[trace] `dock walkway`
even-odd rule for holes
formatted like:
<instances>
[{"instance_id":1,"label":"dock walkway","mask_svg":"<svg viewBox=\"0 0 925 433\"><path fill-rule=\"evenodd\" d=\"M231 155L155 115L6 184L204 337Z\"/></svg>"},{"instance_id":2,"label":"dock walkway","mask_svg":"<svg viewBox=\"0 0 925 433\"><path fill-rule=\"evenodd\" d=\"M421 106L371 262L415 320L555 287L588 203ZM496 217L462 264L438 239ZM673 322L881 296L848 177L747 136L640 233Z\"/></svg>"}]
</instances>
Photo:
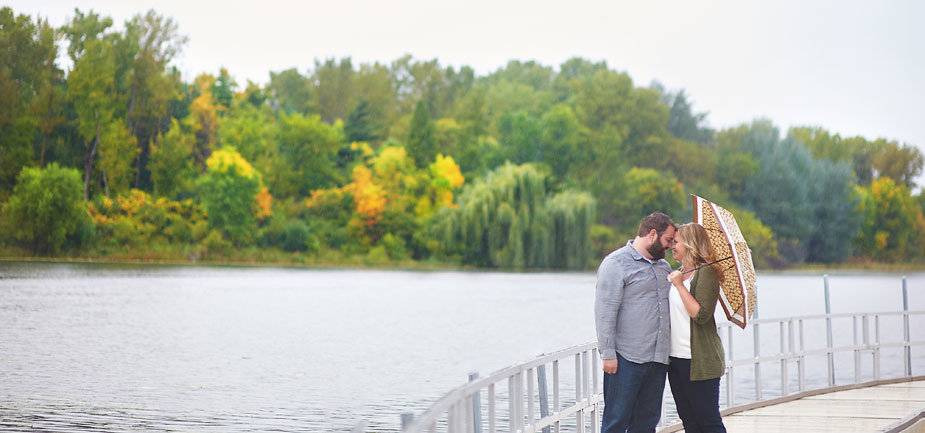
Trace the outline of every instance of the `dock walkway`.
<instances>
[{"instance_id":1,"label":"dock walkway","mask_svg":"<svg viewBox=\"0 0 925 433\"><path fill-rule=\"evenodd\" d=\"M758 402L724 411L723 418L728 431L757 433L774 432L925 432L925 376L898 380L890 380L811 391L788 397ZM677 424L663 429L659 432L683 431Z\"/></svg>"}]
</instances>

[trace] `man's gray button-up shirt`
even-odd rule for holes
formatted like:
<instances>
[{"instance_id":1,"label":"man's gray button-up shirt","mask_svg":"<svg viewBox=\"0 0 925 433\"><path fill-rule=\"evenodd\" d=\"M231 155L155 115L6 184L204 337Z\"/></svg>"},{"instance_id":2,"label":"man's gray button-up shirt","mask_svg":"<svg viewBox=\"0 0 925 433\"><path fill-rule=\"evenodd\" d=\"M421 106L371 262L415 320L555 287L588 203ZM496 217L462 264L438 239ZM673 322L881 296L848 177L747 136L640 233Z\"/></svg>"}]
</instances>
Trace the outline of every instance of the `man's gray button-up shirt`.
<instances>
[{"instance_id":1,"label":"man's gray button-up shirt","mask_svg":"<svg viewBox=\"0 0 925 433\"><path fill-rule=\"evenodd\" d=\"M651 262L635 250L630 240L626 245L606 256L598 268L595 305L595 317L599 350L602 359L614 359L617 352L627 360L638 363L653 362L668 364L670 337L668 294L671 286L666 277L672 269L664 259Z\"/></svg>"}]
</instances>

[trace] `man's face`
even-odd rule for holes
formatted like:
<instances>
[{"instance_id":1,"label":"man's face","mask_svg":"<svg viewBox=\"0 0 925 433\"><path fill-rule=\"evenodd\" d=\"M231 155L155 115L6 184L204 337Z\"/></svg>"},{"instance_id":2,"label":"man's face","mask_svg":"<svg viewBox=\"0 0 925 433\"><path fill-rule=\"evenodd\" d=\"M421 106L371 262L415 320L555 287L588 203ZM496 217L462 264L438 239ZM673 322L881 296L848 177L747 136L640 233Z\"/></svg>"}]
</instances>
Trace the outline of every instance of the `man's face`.
<instances>
[{"instance_id":1,"label":"man's face","mask_svg":"<svg viewBox=\"0 0 925 433\"><path fill-rule=\"evenodd\" d=\"M669 226L662 235L657 237L655 241L650 244L647 249L653 260L664 259L666 250L670 248L674 243L674 239L676 234L676 230L673 227Z\"/></svg>"}]
</instances>

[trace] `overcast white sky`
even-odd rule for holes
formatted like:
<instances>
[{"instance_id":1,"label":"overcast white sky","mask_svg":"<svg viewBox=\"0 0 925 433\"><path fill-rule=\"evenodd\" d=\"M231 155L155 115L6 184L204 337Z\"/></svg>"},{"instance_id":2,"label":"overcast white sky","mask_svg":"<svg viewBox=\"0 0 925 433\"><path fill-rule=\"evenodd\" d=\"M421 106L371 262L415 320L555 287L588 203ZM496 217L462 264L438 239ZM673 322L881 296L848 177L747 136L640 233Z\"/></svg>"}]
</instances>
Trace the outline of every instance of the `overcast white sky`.
<instances>
[{"instance_id":1,"label":"overcast white sky","mask_svg":"<svg viewBox=\"0 0 925 433\"><path fill-rule=\"evenodd\" d=\"M437 58L442 65L471 66L480 74L491 72L513 59L532 60L554 67L573 56L606 61L611 68L627 72L637 85L646 86L655 78L671 89L686 88L697 111L708 111L711 126L721 128L767 116L783 130L793 125L817 125L844 136L883 137L917 145L925 152L925 23L925 2L916 0L854 1L691 1L405 0L256 1L170 0L127 1L123 0L4 0L16 12L47 17L54 26L63 25L77 7L111 16L117 24L151 8L176 20L190 41L176 63L188 80L200 72L216 72L224 65L242 86L248 80L266 84L270 72L296 67L305 74L317 59L351 56L355 65L376 61L388 63L408 52L419 59Z\"/></svg>"}]
</instances>

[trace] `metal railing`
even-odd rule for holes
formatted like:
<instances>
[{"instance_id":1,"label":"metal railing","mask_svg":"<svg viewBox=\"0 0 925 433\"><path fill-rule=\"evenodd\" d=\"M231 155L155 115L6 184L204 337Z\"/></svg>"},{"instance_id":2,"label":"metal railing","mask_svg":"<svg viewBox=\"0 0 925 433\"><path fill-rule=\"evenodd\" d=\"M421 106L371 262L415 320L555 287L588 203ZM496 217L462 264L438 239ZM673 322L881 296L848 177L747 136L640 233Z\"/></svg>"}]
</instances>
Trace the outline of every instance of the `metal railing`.
<instances>
[{"instance_id":1,"label":"metal railing","mask_svg":"<svg viewBox=\"0 0 925 433\"><path fill-rule=\"evenodd\" d=\"M603 397L599 381L597 347L596 343L588 343L536 358L528 362L503 369L487 377L479 379L477 374L470 375L470 382L451 391L433 405L423 414L415 418L406 413L402 417L402 432L415 432L482 433L496 433L501 425L506 424L506 432L528 432L560 433L563 423L576 428L577 432L584 432L590 424L591 432L598 433L599 427L598 420L603 403ZM547 366L552 370L552 406L548 404ZM574 382L562 380L566 369L574 374ZM482 397L483 393L486 398L483 412ZM569 417L575 417L573 422L568 421ZM505 394L503 388L506 383L507 390Z\"/></svg>"},{"instance_id":2,"label":"metal railing","mask_svg":"<svg viewBox=\"0 0 925 433\"><path fill-rule=\"evenodd\" d=\"M499 431L529 433L535 432L558 433L563 430L598 433L603 402L597 343L589 343L550 354L500 370L485 378L479 378L477 373L470 374L470 382L449 392L417 418L410 413L402 414L402 432L495 433ZM862 382L862 357L870 355L872 380L881 380L881 350L890 348L901 349L903 361L902 377L912 377L911 347L925 345L925 340L911 341L910 316L925 316L925 311L909 311L906 280L903 276L903 311L891 312L831 314L829 306L828 276L825 276L826 314L773 319L755 319L748 323L753 336L753 356L737 357L734 348L734 326L730 323L721 323L718 328L727 355L725 376L725 409L735 408L736 372L746 368L754 370L754 402L762 400L765 393L762 388L762 365L776 364L780 369L779 397L790 395L790 366L795 367L797 393L807 391L806 361L810 357L825 357L827 362L827 388L836 386L835 355L841 353L853 354L854 375L852 384ZM825 321L826 347L807 348L805 334L807 323ZM881 318L902 317L902 339L890 342L881 340ZM847 321L851 323L851 343L835 345L833 335L833 321ZM761 330L776 329L779 336L779 347L770 354L762 355ZM548 405L547 367L552 371L552 405ZM660 427L666 426L666 404L663 400Z\"/></svg>"}]
</instances>

